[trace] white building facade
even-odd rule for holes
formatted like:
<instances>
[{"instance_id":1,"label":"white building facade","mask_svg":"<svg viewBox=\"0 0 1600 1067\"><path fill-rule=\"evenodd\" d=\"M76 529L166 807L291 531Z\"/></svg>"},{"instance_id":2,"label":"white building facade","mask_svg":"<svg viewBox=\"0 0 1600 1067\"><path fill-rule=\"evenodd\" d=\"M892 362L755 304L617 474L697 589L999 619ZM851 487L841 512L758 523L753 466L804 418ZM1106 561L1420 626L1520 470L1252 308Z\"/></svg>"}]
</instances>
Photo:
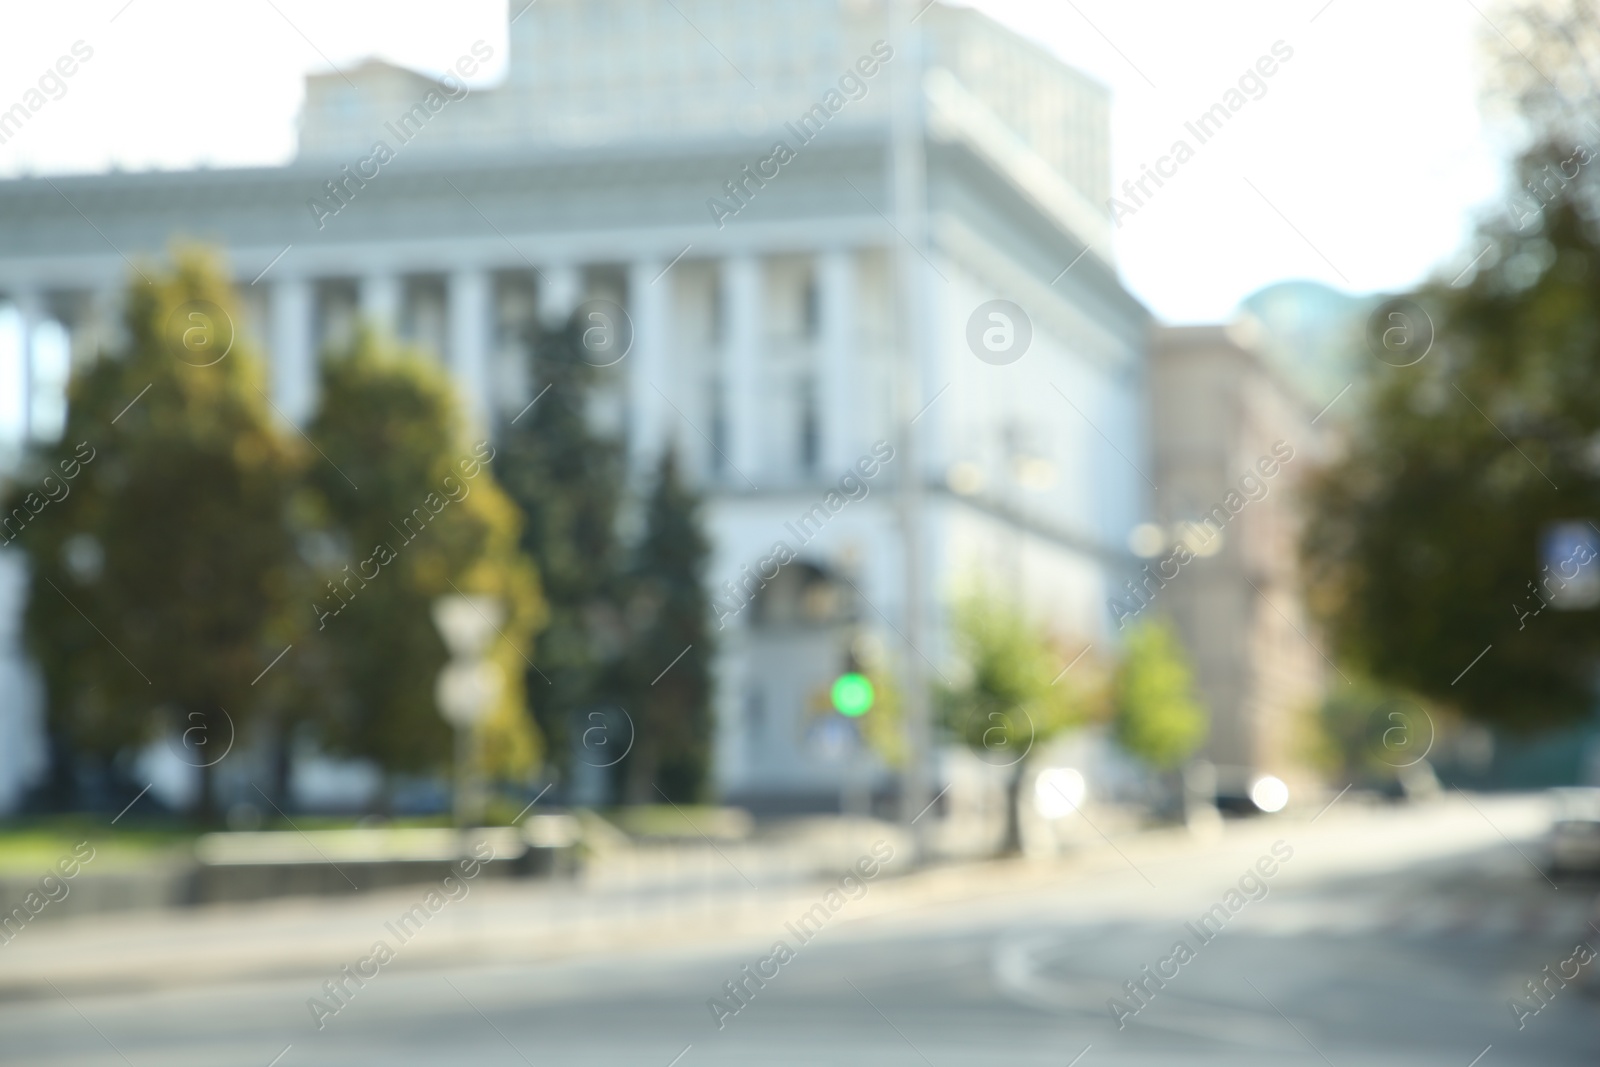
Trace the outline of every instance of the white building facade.
<instances>
[{"instance_id":1,"label":"white building facade","mask_svg":"<svg viewBox=\"0 0 1600 1067\"><path fill-rule=\"evenodd\" d=\"M436 355L451 369L481 427L492 434L537 396L523 345L533 319L560 320L585 300L606 299L626 309L634 344L607 380L595 417L625 439L631 469L642 476L670 443L708 500L713 592L723 595L785 542L797 555L746 609L726 613L717 662L715 785L721 798L765 807L814 808L836 801L847 774L825 694L851 648L894 667L919 656L935 682L952 669L946 617L951 595L966 582L988 582L1045 616L1062 635L1113 642L1106 600L1136 569L1125 536L1147 511L1145 367L1147 312L1121 287L1108 254L1108 104L1104 90L979 14L936 4L900 34L882 0L540 0L513 21L504 82L482 90L377 63L308 78L299 157L282 167L0 181L0 291L23 318L25 347L58 322L77 361L112 341L128 257L157 256L177 237L223 248L253 335L269 358L273 402L288 420L306 420L314 408L317 355L364 316ZM919 71L916 116L925 158L926 246L911 251L920 293L913 383L917 470L901 463L907 429L894 397L906 342L895 271L908 246L893 221L889 107L897 65ZM922 648L908 648L899 488L913 476L923 488ZM0 628L0 738L37 732L38 704L9 619ZM978 358L968 339L975 312L997 298L1021 308L1032 338L1022 358L1000 365ZM17 795L38 759L0 757L0 806ZM23 579L15 549L0 549L0 609ZM456 62L465 78L494 56L486 44ZM29 395L55 388L33 361Z\"/></svg>"}]
</instances>

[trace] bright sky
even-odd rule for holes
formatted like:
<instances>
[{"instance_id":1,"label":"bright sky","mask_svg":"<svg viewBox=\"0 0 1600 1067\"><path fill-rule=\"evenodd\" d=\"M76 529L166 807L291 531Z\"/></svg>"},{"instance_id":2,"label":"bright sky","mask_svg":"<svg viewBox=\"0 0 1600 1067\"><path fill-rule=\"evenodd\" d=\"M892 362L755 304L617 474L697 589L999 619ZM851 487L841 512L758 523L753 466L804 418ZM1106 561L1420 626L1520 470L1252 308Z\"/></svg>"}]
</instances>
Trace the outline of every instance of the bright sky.
<instances>
[{"instance_id":1,"label":"bright sky","mask_svg":"<svg viewBox=\"0 0 1600 1067\"><path fill-rule=\"evenodd\" d=\"M1502 169L1479 127L1477 59L1486 24L1468 0L1142 0L972 0L972 4L1028 35L1112 89L1115 183L1137 176L1182 137L1197 145L1182 125L1208 109L1280 39L1293 49L1258 100L1252 100L1117 232L1117 258L1129 286L1165 321L1204 321L1225 317L1246 294L1274 281L1303 276L1355 291L1402 289L1437 268L1452 276L1474 254L1467 239L1473 209L1493 205ZM14 102L79 39L94 51L64 89L0 150L0 173L271 164L290 158L304 73L375 54L420 69L440 69L481 36L505 56L506 0L454 0L449 4L411 0L103 0L83 4L11 4L0 40L0 110Z\"/></svg>"},{"instance_id":2,"label":"bright sky","mask_svg":"<svg viewBox=\"0 0 1600 1067\"><path fill-rule=\"evenodd\" d=\"M1036 40L1112 89L1114 184L1136 177L1182 137L1195 147L1195 156L1117 231L1119 265L1130 288L1167 322L1207 321L1226 317L1243 297L1274 281L1307 277L1350 291L1390 291L1407 287L1441 268L1450 279L1477 253L1469 238L1476 211L1495 208L1504 166L1478 123L1482 37L1493 32L1476 9L1493 5L1465 0L1146 0L974 0L974 5ZM1246 104L1211 141L1201 146L1183 128L1214 104L1280 39L1294 52L1267 82L1267 95Z\"/></svg>"}]
</instances>

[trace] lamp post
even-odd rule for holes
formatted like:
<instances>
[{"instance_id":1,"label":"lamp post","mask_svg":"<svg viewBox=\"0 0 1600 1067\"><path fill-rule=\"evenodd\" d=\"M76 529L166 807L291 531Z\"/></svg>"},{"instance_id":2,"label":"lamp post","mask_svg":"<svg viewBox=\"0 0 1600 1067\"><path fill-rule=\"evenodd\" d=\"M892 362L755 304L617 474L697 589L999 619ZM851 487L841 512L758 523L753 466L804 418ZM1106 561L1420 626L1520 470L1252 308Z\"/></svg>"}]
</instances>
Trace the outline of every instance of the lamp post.
<instances>
[{"instance_id":1,"label":"lamp post","mask_svg":"<svg viewBox=\"0 0 1600 1067\"><path fill-rule=\"evenodd\" d=\"M455 759L454 818L458 827L465 830L479 813L472 763L472 731L492 707L505 680L498 666L482 657L492 635L496 633L503 613L495 598L484 596L451 595L435 599L430 614L452 657L438 675L434 695L442 718L454 728Z\"/></svg>"},{"instance_id":2,"label":"lamp post","mask_svg":"<svg viewBox=\"0 0 1600 1067\"><path fill-rule=\"evenodd\" d=\"M850 742L846 747L841 787L841 815L871 817L870 784L867 780L866 745L861 718L873 707L876 692L867 676L855 670L853 661L849 669L836 678L830 689L831 702L835 710L850 726Z\"/></svg>"},{"instance_id":3,"label":"lamp post","mask_svg":"<svg viewBox=\"0 0 1600 1067\"><path fill-rule=\"evenodd\" d=\"M892 210L902 241L896 248L897 320L903 330L896 366L894 397L899 451L901 545L904 575L903 611L905 735L908 755L901 796L902 818L911 834L915 865L927 862L929 824L916 825L931 796L931 696L921 651L924 646L922 459L915 423L923 406L923 369L928 356L923 316L926 280L921 263L927 232L925 125L923 106L921 38L916 22L922 0L895 0L885 6L899 58L892 71L888 162Z\"/></svg>"}]
</instances>

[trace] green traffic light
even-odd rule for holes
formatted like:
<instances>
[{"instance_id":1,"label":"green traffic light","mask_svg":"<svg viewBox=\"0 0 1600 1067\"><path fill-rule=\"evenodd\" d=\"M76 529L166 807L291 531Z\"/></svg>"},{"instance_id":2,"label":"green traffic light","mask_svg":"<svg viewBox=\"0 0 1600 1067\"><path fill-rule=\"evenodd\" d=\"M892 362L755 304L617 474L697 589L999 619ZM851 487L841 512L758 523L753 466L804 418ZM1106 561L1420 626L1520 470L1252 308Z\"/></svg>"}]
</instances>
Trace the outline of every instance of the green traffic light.
<instances>
[{"instance_id":1,"label":"green traffic light","mask_svg":"<svg viewBox=\"0 0 1600 1067\"><path fill-rule=\"evenodd\" d=\"M847 717L858 717L866 713L873 705L875 694L871 682L862 674L851 672L839 676L832 685L831 696L833 705L838 712Z\"/></svg>"}]
</instances>

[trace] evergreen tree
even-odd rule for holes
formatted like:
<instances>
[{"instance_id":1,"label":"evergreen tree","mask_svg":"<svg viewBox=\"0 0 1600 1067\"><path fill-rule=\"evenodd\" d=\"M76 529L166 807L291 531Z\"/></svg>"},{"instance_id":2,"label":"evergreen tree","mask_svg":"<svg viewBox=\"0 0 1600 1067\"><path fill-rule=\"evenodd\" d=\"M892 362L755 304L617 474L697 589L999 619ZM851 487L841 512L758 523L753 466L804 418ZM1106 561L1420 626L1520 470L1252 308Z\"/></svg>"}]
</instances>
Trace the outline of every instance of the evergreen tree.
<instances>
[{"instance_id":1,"label":"evergreen tree","mask_svg":"<svg viewBox=\"0 0 1600 1067\"><path fill-rule=\"evenodd\" d=\"M522 517L495 481L496 451L486 439L469 445L458 402L445 373L419 353L397 352L363 329L347 351L329 354L322 362L320 408L307 430L320 455L308 470L310 527L303 551L314 578L298 611L308 629L304 679L308 694L326 710L321 732L331 750L372 759L391 772L432 771L449 765L452 732L435 705L434 684L449 655L429 612L436 597L484 593L495 598L505 614L486 656L500 667L507 683L478 733L480 762L499 777L518 777L538 766L540 738L527 712L523 676L528 652L544 611L535 569L517 547Z\"/></svg>"},{"instance_id":2,"label":"evergreen tree","mask_svg":"<svg viewBox=\"0 0 1600 1067\"><path fill-rule=\"evenodd\" d=\"M582 359L582 324L571 320L563 329L536 329L531 339L533 378L543 386L536 402L504 430L501 469L504 486L525 516L521 544L539 570L548 607L548 622L538 638L526 676L538 720L557 766L569 770L577 722L586 709L608 698L606 680L625 650L627 635L616 605L621 601L622 559L616 528L624 471L619 443L593 431L588 414L597 370Z\"/></svg>"},{"instance_id":3,"label":"evergreen tree","mask_svg":"<svg viewBox=\"0 0 1600 1067\"><path fill-rule=\"evenodd\" d=\"M1167 771L1174 769L1200 746L1208 732L1208 716L1194 695L1192 675L1181 646L1170 625L1164 621L1149 621L1134 625L1127 633L1122 659L1113 676L1114 735L1123 748L1158 770Z\"/></svg>"},{"instance_id":4,"label":"evergreen tree","mask_svg":"<svg viewBox=\"0 0 1600 1067\"><path fill-rule=\"evenodd\" d=\"M170 271L151 267L127 288L126 347L89 366L71 382L66 432L58 445L42 449L22 471L5 509L5 535L29 556L32 576L24 624L29 648L45 677L50 729L58 740L103 758L153 737L164 726L185 738L185 761L202 768L198 813L207 822L216 815L212 765L235 731L243 735L262 707L264 690L252 684L287 643L292 546L286 515L299 457L272 423L259 362L242 337L235 337L233 303L223 270L198 250L180 248Z\"/></svg>"},{"instance_id":5,"label":"evergreen tree","mask_svg":"<svg viewBox=\"0 0 1600 1067\"><path fill-rule=\"evenodd\" d=\"M714 650L704 579L710 548L700 520L700 499L683 484L673 450L662 457L647 509L646 530L628 572L629 592L627 614L631 638L620 679L621 702L634 719L636 735L633 749L621 767L626 781L626 798L633 803L656 803L662 794L675 803L702 800L709 768L712 725L711 663Z\"/></svg>"}]
</instances>

